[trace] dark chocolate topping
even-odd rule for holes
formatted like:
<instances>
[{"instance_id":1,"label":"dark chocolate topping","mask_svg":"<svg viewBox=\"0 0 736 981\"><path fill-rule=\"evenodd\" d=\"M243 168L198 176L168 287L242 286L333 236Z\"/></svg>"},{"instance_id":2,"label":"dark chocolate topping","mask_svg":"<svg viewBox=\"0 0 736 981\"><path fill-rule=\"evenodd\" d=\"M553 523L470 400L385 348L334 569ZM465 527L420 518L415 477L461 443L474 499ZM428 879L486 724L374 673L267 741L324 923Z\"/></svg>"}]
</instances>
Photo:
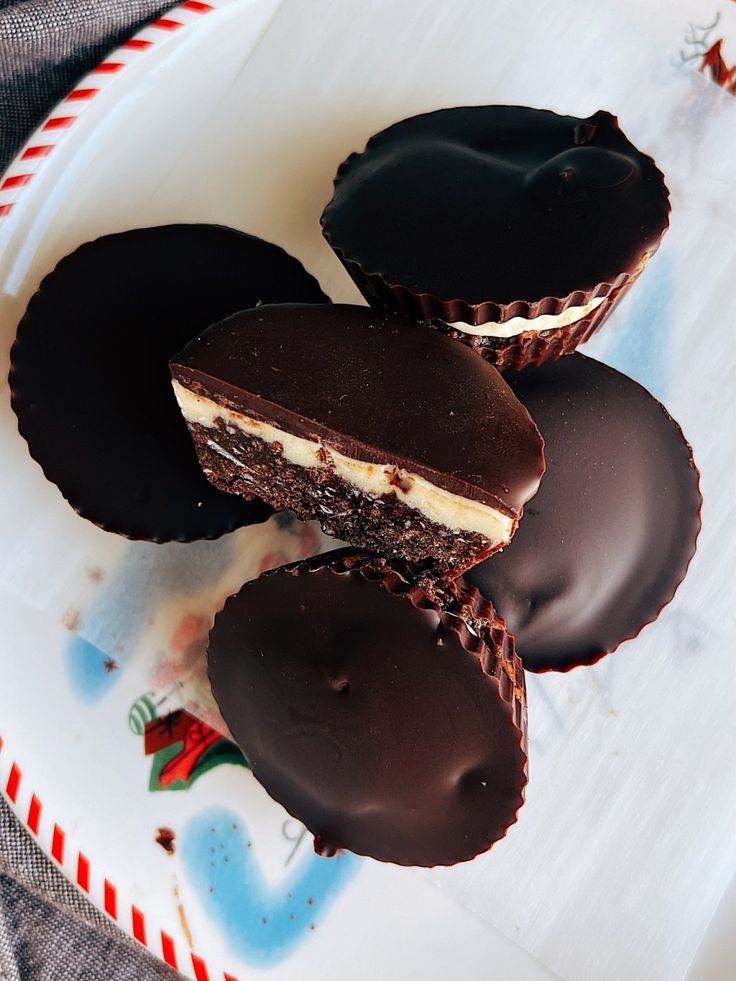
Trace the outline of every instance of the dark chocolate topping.
<instances>
[{"instance_id":1,"label":"dark chocolate topping","mask_svg":"<svg viewBox=\"0 0 736 981\"><path fill-rule=\"evenodd\" d=\"M309 440L320 440L349 457L373 463L391 463L415 473L442 488L516 516L536 489L543 469L542 445L535 425L496 370L463 345L414 321L365 307L341 305L321 306L284 305L245 311L217 324L189 344L172 362L172 374L187 387L197 386L229 407Z\"/></svg>"},{"instance_id":2,"label":"dark chocolate topping","mask_svg":"<svg viewBox=\"0 0 736 981\"><path fill-rule=\"evenodd\" d=\"M210 635L209 672L214 694L225 719L257 777L269 793L316 835L315 848L328 855L341 848L404 865L451 864L472 858L504 834L522 803L526 761L523 674L503 625L476 591L463 586L442 586L434 598L409 583L400 569L343 550L264 575L227 602Z\"/></svg>"},{"instance_id":3,"label":"dark chocolate topping","mask_svg":"<svg viewBox=\"0 0 736 981\"><path fill-rule=\"evenodd\" d=\"M510 546L466 573L466 578L491 599L512 633L526 669L559 670L594 662L656 618L686 573L700 526L700 493L691 451L679 428L664 409L642 386L611 368L580 353L504 376L538 423L545 440L546 474Z\"/></svg>"},{"instance_id":4,"label":"dark chocolate topping","mask_svg":"<svg viewBox=\"0 0 736 981\"><path fill-rule=\"evenodd\" d=\"M272 511L261 501L248 502L216 490L203 475L173 395L167 364L171 355L212 322L255 303L289 300L324 302L325 296L299 262L274 245L224 227L194 224L141 229L98 239L84 245L60 262L31 300L13 348L10 378L13 407L32 456L78 512L109 530L154 541L212 538L242 525L264 520Z\"/></svg>"},{"instance_id":5,"label":"dark chocolate topping","mask_svg":"<svg viewBox=\"0 0 736 981\"><path fill-rule=\"evenodd\" d=\"M550 297L563 298L578 291L604 293L600 284L610 285L636 269L645 254L654 252L668 223L669 203L663 178L651 158L638 151L620 130L616 118L603 110L586 119L516 106L477 106L441 110L402 120L372 138L363 153L351 155L338 171L334 196L322 215L325 235L342 259L355 260L366 274L376 273L386 281L448 301L459 299L472 304L534 302Z\"/></svg>"}]
</instances>

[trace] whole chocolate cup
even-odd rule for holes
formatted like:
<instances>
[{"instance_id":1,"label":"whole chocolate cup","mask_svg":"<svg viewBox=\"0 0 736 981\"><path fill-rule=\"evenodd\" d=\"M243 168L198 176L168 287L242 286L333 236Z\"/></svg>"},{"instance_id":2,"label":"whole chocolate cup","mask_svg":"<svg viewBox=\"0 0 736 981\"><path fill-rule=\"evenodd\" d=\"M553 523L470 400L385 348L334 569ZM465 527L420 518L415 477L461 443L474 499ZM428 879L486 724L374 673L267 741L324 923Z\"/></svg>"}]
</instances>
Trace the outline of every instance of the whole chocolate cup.
<instances>
[{"instance_id":1,"label":"whole chocolate cup","mask_svg":"<svg viewBox=\"0 0 736 981\"><path fill-rule=\"evenodd\" d=\"M691 449L676 421L644 387L611 367L579 353L504 376L515 393L534 417L545 440L547 470L536 496L530 501L515 538L506 549L468 571L464 577L491 599L515 637L516 649L527 671L562 671L594 663L656 619L675 594L694 554L701 523L699 477Z\"/></svg>"},{"instance_id":2,"label":"whole chocolate cup","mask_svg":"<svg viewBox=\"0 0 736 981\"><path fill-rule=\"evenodd\" d=\"M274 244L223 226L193 223L145 228L108 235L81 245L45 277L29 303L11 352L10 385L12 406L31 455L77 513L106 530L134 539L158 542L212 539L243 526L264 522L274 511L260 499L242 500L215 489L202 473L171 389L167 359L216 320L257 303L291 301L324 302L327 298L301 263Z\"/></svg>"},{"instance_id":3,"label":"whole chocolate cup","mask_svg":"<svg viewBox=\"0 0 736 981\"><path fill-rule=\"evenodd\" d=\"M324 237L370 305L399 312L436 325L466 342L499 368L519 368L570 353L598 329L656 251L669 224L670 202L663 175L650 156L642 153L622 134L616 117L603 110L586 119L558 115L549 111L503 106L479 106L440 110L400 121L372 137L362 152L353 153L340 165L334 183L334 195L321 216ZM575 185L574 167L563 155L555 128L569 133L569 152L586 147L609 152L638 169L634 181L639 202L646 201L647 217L642 222L640 241L629 242L626 234L616 236L620 244L618 268L601 263L602 278L590 278L595 266L589 266L577 281L568 268L558 282L566 283L564 291L548 292L554 278L531 275L529 287L522 292L522 282L515 283L519 292L501 296L500 286L484 288L480 271L466 295L457 290L431 288L418 260L412 264L412 274L400 278L390 272L392 260L380 261L377 242L393 238L384 227L374 237L369 260L353 239L350 227L370 228L371 216L364 204L371 182L392 181L394 155L429 137L441 143L448 125L453 139L482 143L483 126L505 125L510 113L527 116L520 125L544 128L551 158L560 158L559 171L541 177L545 208L548 196L559 209L559 201L576 201L568 187ZM471 253L486 256L489 270L509 239L477 215L477 198L468 197L468 222L455 227L462 201L455 201L445 227L438 229L422 225L421 217L403 210L396 226L415 226L422 230L415 248L447 256L447 265L461 267ZM614 221L617 202L606 202L600 215L586 208L586 195L594 198L597 187L617 180L605 174L611 163L603 162L603 176L583 174L575 212L559 227L572 243L571 253L581 253L574 241L587 217L589 238L605 241L607 230L602 220ZM527 331L507 338L469 335L450 326L459 321L473 326L562 314L570 307L583 307L597 298L602 301L595 311L567 326L541 331ZM544 268L556 247L551 241L544 252L535 243L534 215L519 223L530 244L530 254L524 253L517 228L519 264L532 270ZM407 186L391 185L391 196L376 200L374 213L382 215ZM434 191L429 164L416 180L430 198ZM350 196L354 186L360 187L362 213L356 215ZM455 183L468 185L473 196L473 182L462 174ZM530 196L527 187L519 198L521 204ZM480 131L465 135L465 126ZM542 141L540 153L543 160L546 146ZM557 251L565 253L563 238Z\"/></svg>"},{"instance_id":4,"label":"whole chocolate cup","mask_svg":"<svg viewBox=\"0 0 736 981\"><path fill-rule=\"evenodd\" d=\"M503 623L475 589L463 583L439 584L430 592L413 582L410 567L344 549L264 574L230 599L216 619L210 638L208 665L214 696L233 735L265 789L315 834L315 850L326 856L344 848L385 862L429 867L463 862L488 849L516 821L527 779L526 704L523 671Z\"/></svg>"}]
</instances>

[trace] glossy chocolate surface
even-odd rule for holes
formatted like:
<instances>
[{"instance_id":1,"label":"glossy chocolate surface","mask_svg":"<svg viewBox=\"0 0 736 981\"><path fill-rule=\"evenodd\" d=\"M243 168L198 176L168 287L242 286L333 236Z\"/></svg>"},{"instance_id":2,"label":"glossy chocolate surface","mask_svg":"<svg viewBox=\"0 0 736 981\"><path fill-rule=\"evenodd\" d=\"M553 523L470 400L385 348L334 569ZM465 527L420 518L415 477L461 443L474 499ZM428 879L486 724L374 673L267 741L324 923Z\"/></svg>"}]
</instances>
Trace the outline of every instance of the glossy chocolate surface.
<instances>
[{"instance_id":1,"label":"glossy chocolate surface","mask_svg":"<svg viewBox=\"0 0 736 981\"><path fill-rule=\"evenodd\" d=\"M103 527L132 537L161 541L215 537L234 528L265 519L272 511L262 502L239 499L216 490L203 475L171 389L167 360L195 335L220 318L260 302L299 301L325 302L326 297L299 262L274 245L224 227L194 224L142 229L105 237L84 245L59 263L30 302L13 349L10 379L13 405L30 452L76 510Z\"/></svg>"},{"instance_id":2,"label":"glossy chocolate surface","mask_svg":"<svg viewBox=\"0 0 736 981\"><path fill-rule=\"evenodd\" d=\"M476 591L463 587L455 600L450 588L437 602L381 564L342 550L259 577L227 602L210 635L209 672L215 698L232 733L264 788L316 835L315 849L328 855L341 848L404 865L450 864L472 858L504 834L522 803L526 761L524 676L506 632ZM488 640L484 644L466 628L466 617Z\"/></svg>"},{"instance_id":3,"label":"glossy chocolate surface","mask_svg":"<svg viewBox=\"0 0 736 981\"><path fill-rule=\"evenodd\" d=\"M516 106L477 106L441 110L402 120L372 138L363 153L351 155L338 172L334 197L322 215L326 237L342 258L356 261L366 274L379 274L384 281L447 300L459 299L469 303L535 301L590 290L635 270L644 255L655 250L668 221L668 197L661 173L622 133L614 116L602 111L587 119Z\"/></svg>"},{"instance_id":4,"label":"glossy chocolate surface","mask_svg":"<svg viewBox=\"0 0 736 981\"><path fill-rule=\"evenodd\" d=\"M700 494L691 451L680 430L662 406L638 383L590 357L577 354L504 376L535 419L545 439L547 471L511 544L467 573L465 578L489 597L515 637L517 650L527 670L561 670L593 662L639 632L643 625L655 619L685 575L700 527Z\"/></svg>"},{"instance_id":5,"label":"glossy chocolate surface","mask_svg":"<svg viewBox=\"0 0 736 981\"><path fill-rule=\"evenodd\" d=\"M391 463L421 476L437 486L516 516L538 485L543 468L542 445L535 425L496 370L466 347L420 323L365 307L342 305L280 305L243 312L214 326L187 346L172 362L172 375L188 388L193 388L229 407L303 438L321 441L349 457L377 464Z\"/></svg>"}]
</instances>

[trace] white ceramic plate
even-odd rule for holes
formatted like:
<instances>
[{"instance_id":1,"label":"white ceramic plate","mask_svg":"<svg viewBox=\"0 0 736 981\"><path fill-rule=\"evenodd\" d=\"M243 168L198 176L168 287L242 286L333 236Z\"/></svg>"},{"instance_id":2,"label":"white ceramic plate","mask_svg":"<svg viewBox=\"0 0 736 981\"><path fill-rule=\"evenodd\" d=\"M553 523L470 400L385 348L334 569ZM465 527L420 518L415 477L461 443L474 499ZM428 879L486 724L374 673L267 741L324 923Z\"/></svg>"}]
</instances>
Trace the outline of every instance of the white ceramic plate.
<instances>
[{"instance_id":1,"label":"white ceramic plate","mask_svg":"<svg viewBox=\"0 0 736 981\"><path fill-rule=\"evenodd\" d=\"M16 430L5 387L1 393L0 600L4 644L0 650L0 789L45 850L94 903L162 958L193 978L241 978L268 972L283 980L465 977L487 981L535 981L551 976L534 959L447 897L452 894L573 977L674 978L665 966L673 956L682 977L684 955L671 952L693 923L708 922L732 865L710 836L726 838L728 798L716 777L701 803L681 796L660 831L645 788L661 774L660 755L641 752L635 701L654 662L653 690L667 687L678 729L655 728L663 754L679 738L681 768L716 738L691 705L714 704L711 668L728 646L718 618L719 585L707 592L703 575L704 539L685 590L657 624L594 670L530 683L533 751L529 801L512 833L486 858L436 877L445 894L415 873L344 856L336 861L316 859L303 832L257 786L228 745L200 725L183 727L145 756L141 728L178 704L177 678L201 653L203 623L219 597L259 570L309 548L308 531L275 521L210 544L158 546L125 543L77 518L32 462ZM303 0L191 0L152 24L85 78L34 135L0 182L0 366L4 375L15 326L36 284L61 256L99 234L174 221L215 221L263 236L298 256L336 301L359 298L319 233L319 219L338 162L388 122L424 109L467 102L544 102L552 73L560 99L567 67L575 63L573 111L583 115L608 102L607 75L638 131L646 135L652 112L625 84L644 75L653 56L640 45L627 52L634 66L621 75L621 5L600 5L594 30L619 44L595 44L595 58L576 62L582 20L576 0L525 14L519 5L462 0L446 4ZM722 186L717 154L703 161L697 91L671 114L692 144L692 164L672 155L681 216L639 288L639 329L609 330L596 350L662 394L693 439L713 503L725 485L709 435L721 378L669 310L667 338L660 299L681 283L677 312L688 311L692 267L709 288L696 295L715 306L703 319L712 324L721 308L717 262L687 252L688 201L681 184L705 198ZM673 845L693 835L713 858L692 909L680 897L689 853ZM543 12L553 60L535 74L524 39ZM546 864L548 834L564 800L566 826L579 832ZM693 668L689 645L707 606L711 640ZM591 813L587 827L574 794L592 777L600 758L608 769L584 800ZM697 401L688 397L677 368L686 361L702 384ZM662 865L662 888L640 871L668 850L677 858ZM732 255L732 232L714 217L718 255ZM713 978L729 977L720 941L709 954ZM714 556L721 511L713 505L704 534ZM596 835L604 824L621 847L609 858ZM155 841L161 827L175 832L173 855ZM655 70L663 99L671 81L661 65ZM667 780L679 779L677 760L667 756ZM640 923L644 942L624 943ZM608 789L616 792L617 810L609 813Z\"/></svg>"},{"instance_id":2,"label":"white ceramic plate","mask_svg":"<svg viewBox=\"0 0 736 981\"><path fill-rule=\"evenodd\" d=\"M237 551L250 569L294 556L306 545L296 528L276 523L238 533L225 543L159 547L122 542L74 516L28 458L3 392L0 432L5 472L18 475L2 500L4 542L12 537L10 516L19 503L34 515L36 558L18 562L0 597L0 620L8 639L0 655L0 789L41 846L96 905L160 958L194 979L246 978L268 971L273 977L300 979L448 978L456 971L467 977L544 979L550 976L532 958L414 874L347 855L328 861L312 854L311 838L260 790L231 744L192 719L164 738L158 753L144 755L144 724L176 707L176 664L200 652L202 585L211 569L213 583ZM244 228L302 253L308 215L297 206L306 185L317 178L314 159L285 176L298 160L282 159L277 169L267 162L275 132L253 132L243 110L265 96L246 74L249 57L278 7L276 0L190 1L149 26L85 77L31 138L0 182L0 264L3 377L14 328L30 293L59 257L101 233L172 221L209 220ZM150 693L145 663L159 641L171 652L171 694ZM114 655L92 644L96 622L108 615L120 616L121 645ZM74 554L73 568L39 569L38 555ZM310 154L308 138L296 131L297 151L284 132L281 155ZM156 841L162 828L174 831L173 855ZM328 161L318 179L327 189L333 168ZM201 570L194 586L184 570L197 562ZM322 274L332 261L325 255L311 267ZM259 190L251 178L259 169L264 180Z\"/></svg>"}]
</instances>

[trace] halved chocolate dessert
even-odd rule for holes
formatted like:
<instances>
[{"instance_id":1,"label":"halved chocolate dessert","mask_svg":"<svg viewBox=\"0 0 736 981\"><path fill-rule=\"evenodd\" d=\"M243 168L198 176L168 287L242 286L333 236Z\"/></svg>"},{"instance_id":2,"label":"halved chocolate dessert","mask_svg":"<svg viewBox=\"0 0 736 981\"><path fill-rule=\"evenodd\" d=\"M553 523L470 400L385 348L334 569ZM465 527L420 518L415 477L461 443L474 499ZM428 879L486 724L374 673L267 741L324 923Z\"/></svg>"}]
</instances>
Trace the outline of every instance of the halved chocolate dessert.
<instances>
[{"instance_id":1,"label":"halved chocolate dessert","mask_svg":"<svg viewBox=\"0 0 736 981\"><path fill-rule=\"evenodd\" d=\"M241 495L262 497L276 508L292 508L301 519L318 519L325 531L358 547L414 562L435 575L454 575L511 541L526 502L535 492L544 468L541 438L531 418L495 369L447 337L409 319L357 306L284 305L242 312L214 326L188 345L171 363L174 389L207 477L220 489Z\"/></svg>"},{"instance_id":2,"label":"halved chocolate dessert","mask_svg":"<svg viewBox=\"0 0 736 981\"><path fill-rule=\"evenodd\" d=\"M327 856L342 848L400 865L436 866L469 860L503 836L518 814L526 781L526 704L523 673L511 638L489 604L462 582L439 585L431 596L415 584L406 569L346 549L273 571L244 586L217 617L209 641L208 665L214 696L233 735L263 787L315 835L315 850Z\"/></svg>"}]
</instances>

